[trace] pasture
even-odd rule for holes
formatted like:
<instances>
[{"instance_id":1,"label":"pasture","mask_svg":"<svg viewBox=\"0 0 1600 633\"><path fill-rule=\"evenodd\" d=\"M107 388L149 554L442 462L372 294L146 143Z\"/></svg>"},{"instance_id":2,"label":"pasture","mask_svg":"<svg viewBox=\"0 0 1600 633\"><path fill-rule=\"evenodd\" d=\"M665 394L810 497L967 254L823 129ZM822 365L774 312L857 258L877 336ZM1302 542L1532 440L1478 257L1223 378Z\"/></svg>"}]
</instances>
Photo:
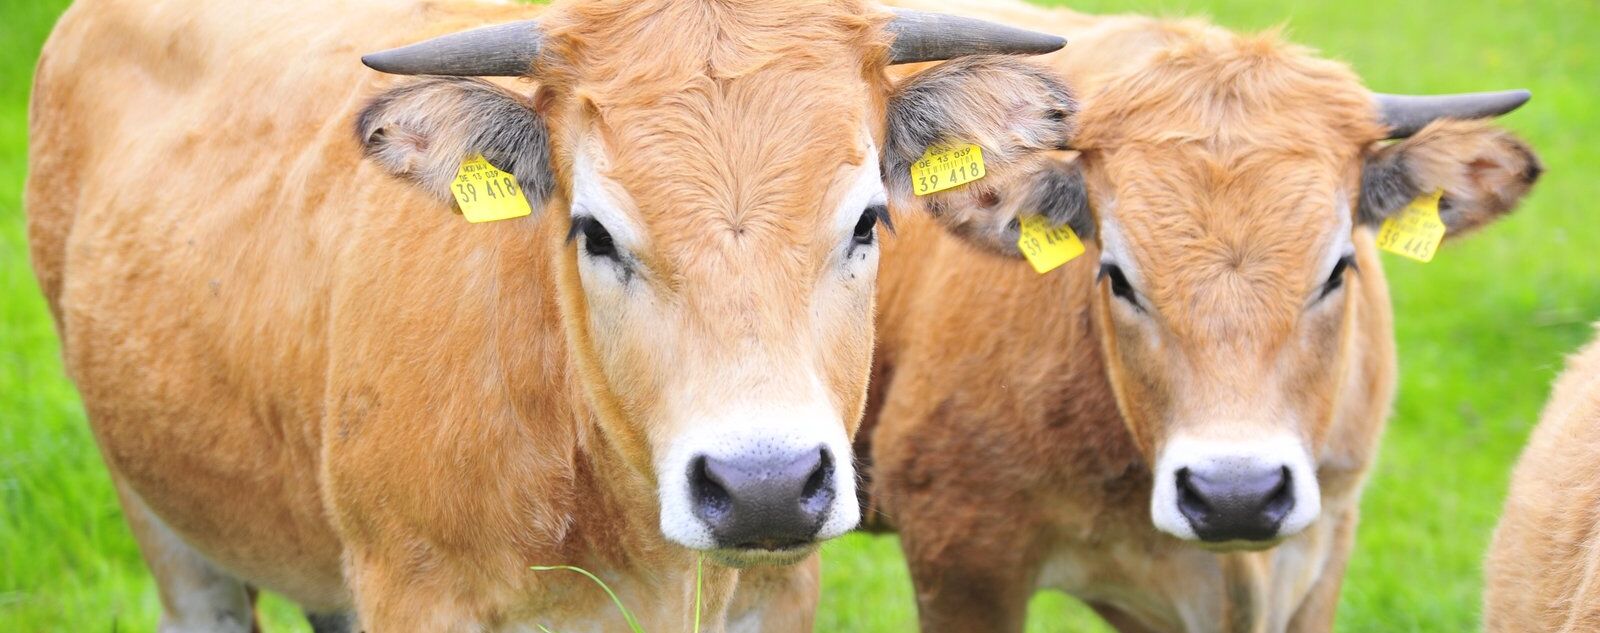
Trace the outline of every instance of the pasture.
<instances>
[{"instance_id":1,"label":"pasture","mask_svg":"<svg viewBox=\"0 0 1600 633\"><path fill-rule=\"evenodd\" d=\"M1481 557L1498 514L1511 465L1536 418L1563 356L1589 338L1600 308L1600 222L1596 222L1600 155L1600 5L1590 0L1516 0L1380 2L1376 0L1075 0L1064 4L1089 12L1139 11L1170 15L1209 15L1228 27L1253 31L1285 23L1291 38L1353 64L1373 89L1411 94L1530 87L1535 100L1504 123L1527 138L1549 167L1544 179L1518 214L1477 236L1445 248L1431 265L1385 256L1395 304L1401 371L1399 395L1380 460L1363 502L1363 520L1338 619L1340 631L1468 631L1478 626ZM29 266L20 193L26 170L26 116L29 85L38 50L65 0L7 0L0 4L0 631L153 631L159 609L156 592L125 526L73 388L63 375L56 338ZM914 631L915 617L910 585L893 538L851 535L824 549L825 586L817 630L828 632ZM1029 631L1102 631L1083 607L1061 595L1035 598ZM266 595L261 612L268 631L307 631L293 606ZM241 85L239 99L262 98Z\"/></svg>"}]
</instances>

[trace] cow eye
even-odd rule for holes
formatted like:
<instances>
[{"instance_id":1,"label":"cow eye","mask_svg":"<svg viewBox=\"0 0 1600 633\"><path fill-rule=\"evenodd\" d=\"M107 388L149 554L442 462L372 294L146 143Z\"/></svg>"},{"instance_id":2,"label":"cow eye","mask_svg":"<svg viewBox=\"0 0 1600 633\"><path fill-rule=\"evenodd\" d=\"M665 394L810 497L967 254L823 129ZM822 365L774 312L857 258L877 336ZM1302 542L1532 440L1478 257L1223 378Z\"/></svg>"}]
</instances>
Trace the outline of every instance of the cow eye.
<instances>
[{"instance_id":1,"label":"cow eye","mask_svg":"<svg viewBox=\"0 0 1600 633\"><path fill-rule=\"evenodd\" d=\"M1120 266L1110 262L1102 264L1099 277L1109 281L1111 291L1114 296L1128 302L1137 309L1144 310L1139 302L1136 294Z\"/></svg>"},{"instance_id":2,"label":"cow eye","mask_svg":"<svg viewBox=\"0 0 1600 633\"><path fill-rule=\"evenodd\" d=\"M875 242L876 227L881 219L887 219L887 208L883 205L873 205L864 210L854 228L852 239L854 244L861 245L870 245Z\"/></svg>"},{"instance_id":3,"label":"cow eye","mask_svg":"<svg viewBox=\"0 0 1600 633\"><path fill-rule=\"evenodd\" d=\"M573 218L572 226L569 233L569 240L581 233L584 239L583 248L589 256L599 258L606 258L615 260L619 258L613 238L607 229L595 218L588 216L578 216Z\"/></svg>"},{"instance_id":4,"label":"cow eye","mask_svg":"<svg viewBox=\"0 0 1600 633\"><path fill-rule=\"evenodd\" d=\"M1328 296L1343 287L1347 271L1354 268L1355 264L1353 255L1348 255L1339 259L1336 263L1328 278L1324 284L1318 297L1319 300Z\"/></svg>"}]
</instances>

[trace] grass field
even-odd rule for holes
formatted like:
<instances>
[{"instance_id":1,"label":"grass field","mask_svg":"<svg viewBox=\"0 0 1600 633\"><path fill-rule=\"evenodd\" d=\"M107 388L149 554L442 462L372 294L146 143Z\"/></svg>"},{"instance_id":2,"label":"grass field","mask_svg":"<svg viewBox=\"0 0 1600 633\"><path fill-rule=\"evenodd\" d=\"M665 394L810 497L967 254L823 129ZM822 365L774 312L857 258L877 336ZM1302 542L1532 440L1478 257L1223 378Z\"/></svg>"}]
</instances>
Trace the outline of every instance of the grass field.
<instances>
[{"instance_id":1,"label":"grass field","mask_svg":"<svg viewBox=\"0 0 1600 633\"><path fill-rule=\"evenodd\" d=\"M1071 4L1088 11L1141 11L1172 15L1208 14L1227 26L1253 30L1287 22L1293 38L1353 64L1376 90L1423 93L1526 86L1537 95L1529 108L1505 120L1540 151L1550 170L1528 204L1513 218L1445 251L1429 266L1389 258L1402 366L1400 396L1375 476L1364 500L1364 520L1343 596L1340 631L1465 631L1477 628L1480 559L1499 509L1510 467L1537 414L1563 355L1588 338L1589 324L1600 312L1600 86L1600 5L1592 0L1412 0L1404 3L1375 0L1082 0ZM55 337L29 267L19 198L26 167L26 101L30 76L40 44L65 3L61 0L0 1L0 631L152 631L158 612L157 596L124 525L74 391L62 374ZM820 631L913 631L915 619L910 587L893 537L850 536L827 547ZM1052 594L1034 599L1030 631L1102 631L1072 600ZM292 606L268 596L262 613L269 631L305 631Z\"/></svg>"}]
</instances>

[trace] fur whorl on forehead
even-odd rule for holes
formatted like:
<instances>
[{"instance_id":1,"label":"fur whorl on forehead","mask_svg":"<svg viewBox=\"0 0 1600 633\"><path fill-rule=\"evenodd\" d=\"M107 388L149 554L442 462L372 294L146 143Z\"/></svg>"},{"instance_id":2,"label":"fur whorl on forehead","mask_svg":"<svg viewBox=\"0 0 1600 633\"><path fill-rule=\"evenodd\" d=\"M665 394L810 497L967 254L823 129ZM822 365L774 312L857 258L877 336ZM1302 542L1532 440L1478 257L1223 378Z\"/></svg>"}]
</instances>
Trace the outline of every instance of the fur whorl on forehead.
<instances>
[{"instance_id":1,"label":"fur whorl on forehead","mask_svg":"<svg viewBox=\"0 0 1600 633\"><path fill-rule=\"evenodd\" d=\"M1153 22L1147 27L1163 44L1127 60L1108 60L1105 70L1080 81L1085 107L1076 148L1091 149L1137 143L1205 142L1215 146L1284 145L1347 152L1385 136L1370 94L1346 64L1318 57L1314 50L1283 41L1277 29L1254 35L1236 34L1201 21ZM1094 46L1093 41L1079 41L1074 46Z\"/></svg>"},{"instance_id":2,"label":"fur whorl on forehead","mask_svg":"<svg viewBox=\"0 0 1600 633\"><path fill-rule=\"evenodd\" d=\"M690 81L735 79L781 63L801 69L847 69L853 77L880 77L887 62L888 40L883 30L891 16L860 0L633 0L606 2L566 2L555 5L543 21L548 38L536 68L541 80L553 86L575 88L581 85L586 97L598 106L646 104L656 96L675 92Z\"/></svg>"}]
</instances>

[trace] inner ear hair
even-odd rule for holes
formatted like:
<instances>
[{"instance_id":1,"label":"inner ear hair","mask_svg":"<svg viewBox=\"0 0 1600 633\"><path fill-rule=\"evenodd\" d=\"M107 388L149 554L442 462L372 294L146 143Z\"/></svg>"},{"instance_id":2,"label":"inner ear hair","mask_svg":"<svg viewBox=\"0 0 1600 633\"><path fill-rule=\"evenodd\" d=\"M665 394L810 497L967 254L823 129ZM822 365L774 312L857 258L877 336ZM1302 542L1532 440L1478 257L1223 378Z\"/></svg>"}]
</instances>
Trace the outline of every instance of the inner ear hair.
<instances>
[{"instance_id":1,"label":"inner ear hair","mask_svg":"<svg viewBox=\"0 0 1600 633\"><path fill-rule=\"evenodd\" d=\"M1405 157L1397 143L1381 149L1367 158L1362 169L1358 213L1358 221L1370 225L1377 225L1425 193L1420 185L1413 178L1405 163Z\"/></svg>"},{"instance_id":2,"label":"inner ear hair","mask_svg":"<svg viewBox=\"0 0 1600 633\"><path fill-rule=\"evenodd\" d=\"M427 77L405 82L378 95L357 115L356 134L365 154L390 173L411 181L440 199L451 200L450 186L463 160L479 153L491 164L514 175L535 208L548 198L554 185L549 168L548 132L532 101L482 79L459 77Z\"/></svg>"},{"instance_id":3,"label":"inner ear hair","mask_svg":"<svg viewBox=\"0 0 1600 633\"><path fill-rule=\"evenodd\" d=\"M1514 209L1542 174L1543 166L1532 150L1516 136L1486 120L1440 120L1430 124L1412 137L1380 149L1368 157L1363 167L1359 217L1365 222L1375 223L1389 217L1418 197L1441 190L1440 216L1453 236L1482 226Z\"/></svg>"},{"instance_id":4,"label":"inner ear hair","mask_svg":"<svg viewBox=\"0 0 1600 633\"><path fill-rule=\"evenodd\" d=\"M1024 180L1024 195L1022 205L1018 208L1024 213L1033 212L1043 216L1054 226L1066 225L1083 240L1093 240L1097 233L1096 226L1090 207L1086 181L1076 161L1049 160L1030 178Z\"/></svg>"},{"instance_id":5,"label":"inner ear hair","mask_svg":"<svg viewBox=\"0 0 1600 633\"><path fill-rule=\"evenodd\" d=\"M1013 57L980 55L954 59L901 80L888 104L888 134L883 152L882 169L891 192L910 192L909 168L930 147L947 143L974 143L984 148L986 165L1003 170L1009 165L1019 164L1024 156L1040 150L1065 149L1076 128L1078 104L1068 86L1048 68Z\"/></svg>"}]
</instances>

